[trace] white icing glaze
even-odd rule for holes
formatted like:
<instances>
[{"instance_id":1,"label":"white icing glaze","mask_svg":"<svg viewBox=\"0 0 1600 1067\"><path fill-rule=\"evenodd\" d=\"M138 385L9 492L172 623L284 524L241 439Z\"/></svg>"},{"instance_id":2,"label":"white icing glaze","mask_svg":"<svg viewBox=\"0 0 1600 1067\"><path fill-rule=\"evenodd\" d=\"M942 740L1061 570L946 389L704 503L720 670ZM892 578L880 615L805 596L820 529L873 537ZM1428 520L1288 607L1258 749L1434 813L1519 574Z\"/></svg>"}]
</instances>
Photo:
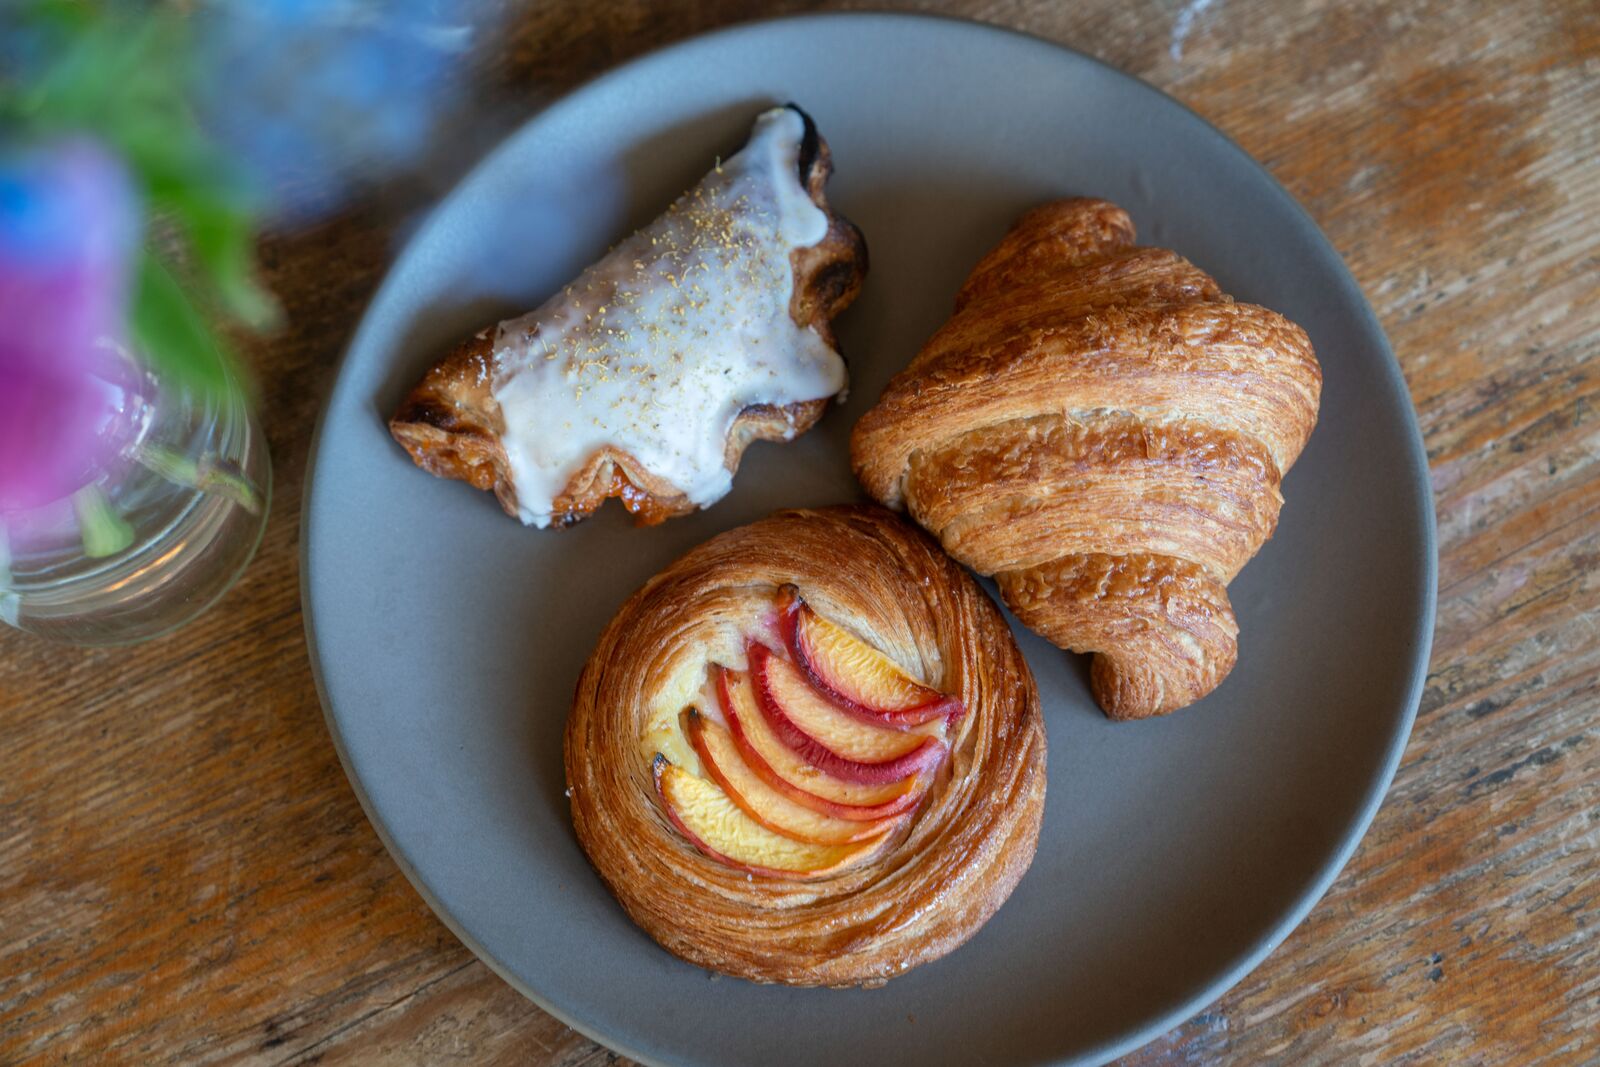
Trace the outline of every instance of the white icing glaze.
<instances>
[{"instance_id":1,"label":"white icing glaze","mask_svg":"<svg viewBox=\"0 0 1600 1067\"><path fill-rule=\"evenodd\" d=\"M755 404L785 405L837 395L847 384L843 361L813 329L796 327L789 311L794 282L790 254L824 239L829 221L799 183L798 156L805 123L792 108L776 108L759 115L746 147L711 172L650 225L626 239L548 302L528 315L500 324L495 340L492 390L506 422L503 439L522 522L544 527L555 518L553 500L597 450L608 445L630 453L647 471L672 483L700 507L727 494L733 481L726 464L726 442L740 410Z\"/></svg>"}]
</instances>

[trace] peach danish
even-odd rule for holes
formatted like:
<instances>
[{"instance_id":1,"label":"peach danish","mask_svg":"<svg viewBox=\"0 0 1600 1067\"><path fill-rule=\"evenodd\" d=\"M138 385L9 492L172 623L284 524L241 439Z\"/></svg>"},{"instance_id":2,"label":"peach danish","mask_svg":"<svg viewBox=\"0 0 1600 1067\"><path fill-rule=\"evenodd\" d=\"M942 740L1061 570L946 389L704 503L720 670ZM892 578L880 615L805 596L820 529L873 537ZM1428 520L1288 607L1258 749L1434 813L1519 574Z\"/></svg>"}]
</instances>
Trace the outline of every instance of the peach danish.
<instances>
[{"instance_id":1,"label":"peach danish","mask_svg":"<svg viewBox=\"0 0 1600 1067\"><path fill-rule=\"evenodd\" d=\"M1032 860L1045 791L1045 741L1034 683L1006 624L986 594L924 534L878 507L787 511L716 537L676 561L631 597L606 629L580 678L565 737L565 760L574 830L595 867L632 919L669 950L694 964L756 981L808 985L875 985L960 946L1001 906Z\"/></svg>"},{"instance_id":2,"label":"peach danish","mask_svg":"<svg viewBox=\"0 0 1600 1067\"><path fill-rule=\"evenodd\" d=\"M906 510L962 562L997 581L1003 599L1023 623L1062 648L1092 653L1091 688L1107 715L1121 720L1166 713L1198 700L1220 684L1236 661L1238 628L1225 586L1273 533L1282 501L1280 482L1306 443L1317 417L1322 373L1302 328L1266 308L1232 302L1212 278L1172 251L1137 246L1127 212L1108 202L1074 198L1034 209L977 265L957 297L955 311L853 429L852 460L859 480L877 501Z\"/></svg>"}]
</instances>

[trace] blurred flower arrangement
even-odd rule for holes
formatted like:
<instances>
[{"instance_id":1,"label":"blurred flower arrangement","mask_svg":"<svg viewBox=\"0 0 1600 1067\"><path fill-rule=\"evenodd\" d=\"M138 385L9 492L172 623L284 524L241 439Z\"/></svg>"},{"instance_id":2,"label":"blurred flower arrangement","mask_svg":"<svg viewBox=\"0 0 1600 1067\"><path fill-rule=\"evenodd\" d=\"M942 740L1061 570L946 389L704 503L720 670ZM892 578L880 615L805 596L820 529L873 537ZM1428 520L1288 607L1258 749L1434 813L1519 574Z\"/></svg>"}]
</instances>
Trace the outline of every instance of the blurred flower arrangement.
<instances>
[{"instance_id":1,"label":"blurred flower arrangement","mask_svg":"<svg viewBox=\"0 0 1600 1067\"><path fill-rule=\"evenodd\" d=\"M259 488L222 465L208 467L145 438L155 387L200 394L239 389L214 324L232 320L251 328L267 327L277 318L277 305L252 277L253 212L244 182L202 132L188 101L194 70L187 60L186 26L173 16L116 13L88 4L49 0L25 4L8 18L0 87L0 353L0 521L9 555L76 526L87 556L108 556L128 548L136 532L116 511L106 489L128 463L143 464L172 481L231 494L248 510L262 507Z\"/></svg>"},{"instance_id":2,"label":"blurred flower arrangement","mask_svg":"<svg viewBox=\"0 0 1600 1067\"><path fill-rule=\"evenodd\" d=\"M168 629L216 597L247 563L263 523L271 469L225 338L273 326L281 310L253 274L254 231L261 216L301 224L333 209L354 183L423 164L459 100L461 61L487 0L208 0L177 5L96 0L21 0L0 14L0 619L29 628L28 606L67 639L125 640ZM73 631L72 612L121 621ZM152 572L157 564L191 569L183 581Z\"/></svg>"}]
</instances>

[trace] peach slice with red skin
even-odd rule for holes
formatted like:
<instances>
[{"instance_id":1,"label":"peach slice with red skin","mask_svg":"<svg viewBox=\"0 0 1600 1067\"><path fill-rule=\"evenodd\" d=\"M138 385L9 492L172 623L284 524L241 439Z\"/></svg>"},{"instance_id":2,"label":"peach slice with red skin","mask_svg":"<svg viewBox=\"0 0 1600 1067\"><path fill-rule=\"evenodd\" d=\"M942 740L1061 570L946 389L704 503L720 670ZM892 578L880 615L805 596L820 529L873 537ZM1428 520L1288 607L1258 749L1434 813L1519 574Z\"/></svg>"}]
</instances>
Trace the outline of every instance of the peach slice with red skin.
<instances>
[{"instance_id":1,"label":"peach slice with red skin","mask_svg":"<svg viewBox=\"0 0 1600 1067\"><path fill-rule=\"evenodd\" d=\"M965 712L961 701L917 682L886 656L812 610L793 585L780 589L778 605L778 625L793 658L812 684L842 710L862 721L896 729L908 729L943 717L956 718Z\"/></svg>"},{"instance_id":2,"label":"peach slice with red skin","mask_svg":"<svg viewBox=\"0 0 1600 1067\"><path fill-rule=\"evenodd\" d=\"M872 857L882 845L883 835L856 843L831 845L802 842L777 834L754 820L713 783L681 769L658 753L652 763L654 783L670 821L696 849L726 866L752 874L780 878L807 878L824 876Z\"/></svg>"},{"instance_id":3,"label":"peach slice with red skin","mask_svg":"<svg viewBox=\"0 0 1600 1067\"><path fill-rule=\"evenodd\" d=\"M931 773L913 775L898 781L876 785L845 782L832 777L805 762L772 731L760 709L755 687L748 674L717 665L714 669L719 699L731 738L744 762L766 783L790 799L810 809L843 820L867 822L885 819L915 809L932 778Z\"/></svg>"},{"instance_id":4,"label":"peach slice with red skin","mask_svg":"<svg viewBox=\"0 0 1600 1067\"><path fill-rule=\"evenodd\" d=\"M903 815L870 822L846 820L819 812L798 803L774 788L752 770L740 755L734 741L726 729L690 708L683 714L683 730L712 780L751 818L772 831L799 841L817 844L845 844L885 835L903 819Z\"/></svg>"},{"instance_id":5,"label":"peach slice with red skin","mask_svg":"<svg viewBox=\"0 0 1600 1067\"><path fill-rule=\"evenodd\" d=\"M753 642L747 647L751 673L755 682L759 707L770 728L788 748L810 765L838 780L862 784L883 784L933 769L944 758L945 746L939 735L942 720L910 730L896 730L877 723L870 725L845 712L815 688L800 670L765 646Z\"/></svg>"}]
</instances>

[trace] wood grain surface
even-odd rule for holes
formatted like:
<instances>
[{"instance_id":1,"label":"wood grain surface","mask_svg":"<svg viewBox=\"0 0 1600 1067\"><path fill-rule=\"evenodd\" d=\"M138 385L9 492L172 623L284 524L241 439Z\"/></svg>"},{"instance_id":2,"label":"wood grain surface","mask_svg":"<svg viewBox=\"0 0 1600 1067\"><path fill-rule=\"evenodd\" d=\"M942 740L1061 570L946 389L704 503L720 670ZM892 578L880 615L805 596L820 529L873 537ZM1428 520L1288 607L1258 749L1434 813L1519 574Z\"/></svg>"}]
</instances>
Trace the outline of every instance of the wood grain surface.
<instances>
[{"instance_id":1,"label":"wood grain surface","mask_svg":"<svg viewBox=\"0 0 1600 1067\"><path fill-rule=\"evenodd\" d=\"M1305 923L1231 993L1126 1062L1600 1063L1600 556L1600 6L1589 0L1078 0L955 0L919 6L1022 28L1096 56L1175 95L1234 137L1290 188L1346 257L1391 337L1421 419L1431 463L1440 529L1440 601L1433 661L1414 735L1388 799L1355 857ZM366 821L331 748L309 672L299 604L298 519L313 419L360 311L414 218L484 147L556 92L652 46L741 18L814 6L796 3L561 0L510 10L505 28L477 36L473 91L486 105L425 176L397 176L365 189L336 219L262 242L264 270L289 311L286 330L249 346L277 474L271 521L259 559L218 608L169 639L125 650L77 650L0 632L0 1062L562 1064L621 1062L521 999L454 939L407 884Z\"/></svg>"}]
</instances>

